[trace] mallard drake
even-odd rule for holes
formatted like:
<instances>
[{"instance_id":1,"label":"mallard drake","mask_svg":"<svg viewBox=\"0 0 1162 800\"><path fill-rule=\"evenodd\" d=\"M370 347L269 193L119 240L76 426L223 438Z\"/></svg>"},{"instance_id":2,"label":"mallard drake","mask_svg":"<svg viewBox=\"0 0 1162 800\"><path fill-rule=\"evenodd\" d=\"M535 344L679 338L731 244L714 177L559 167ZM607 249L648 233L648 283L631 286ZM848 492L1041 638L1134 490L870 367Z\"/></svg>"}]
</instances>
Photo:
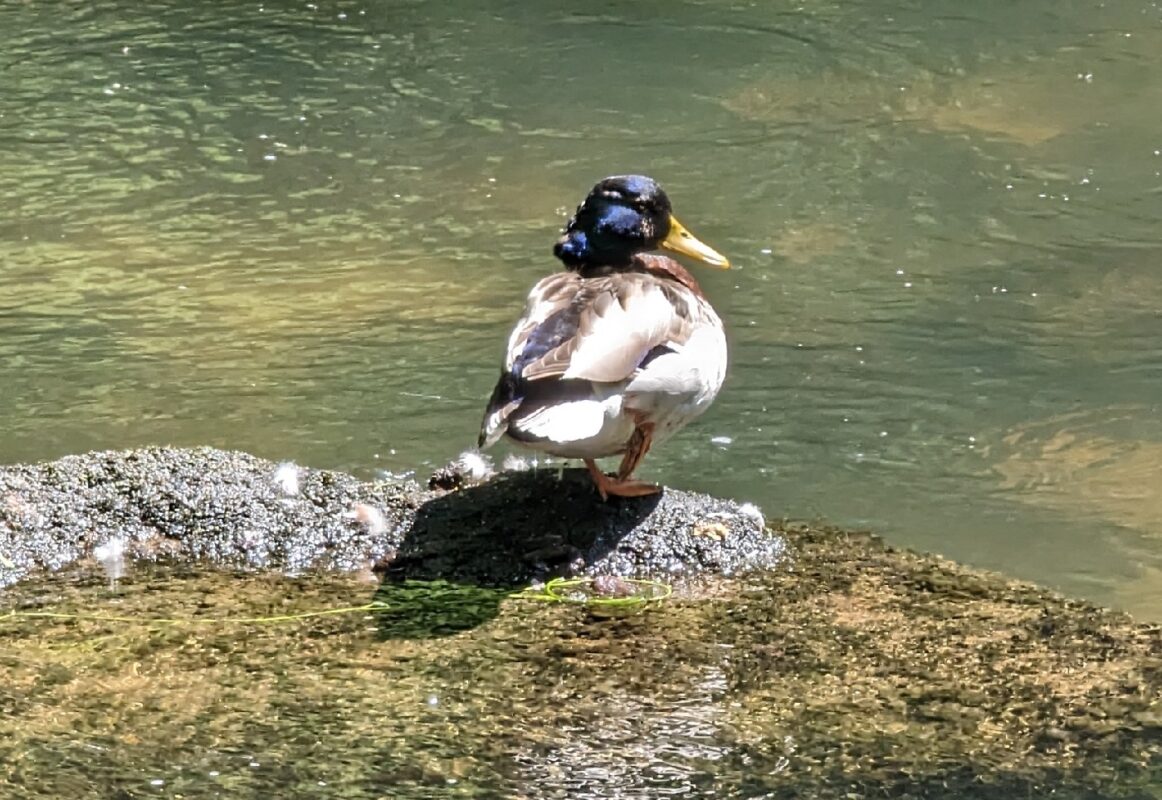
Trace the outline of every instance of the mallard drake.
<instances>
[{"instance_id":1,"label":"mallard drake","mask_svg":"<svg viewBox=\"0 0 1162 800\"><path fill-rule=\"evenodd\" d=\"M722 269L729 268L728 259L696 238L673 217L670 200L655 180L638 175L608 177L595 185L568 223L553 250L567 269L540 280L530 291L523 314L511 332L502 371L485 412L479 439L481 448L490 446L505 435L525 447L561 457L583 459L601 496L642 496L660 492L660 487L631 477L646 451L707 410L724 382L728 356L723 324L692 275L675 259L647 252L662 247ZM623 456L615 476L607 476L596 466L595 459L619 454Z\"/></svg>"}]
</instances>

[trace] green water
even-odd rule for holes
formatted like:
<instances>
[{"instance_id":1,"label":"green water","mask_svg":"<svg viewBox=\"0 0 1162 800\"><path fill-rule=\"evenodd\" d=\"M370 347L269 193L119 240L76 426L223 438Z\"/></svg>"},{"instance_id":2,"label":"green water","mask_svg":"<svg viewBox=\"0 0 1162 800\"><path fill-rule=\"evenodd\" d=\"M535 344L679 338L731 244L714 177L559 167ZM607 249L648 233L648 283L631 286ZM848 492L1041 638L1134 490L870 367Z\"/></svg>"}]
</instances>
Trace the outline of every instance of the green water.
<instances>
[{"instance_id":1,"label":"green water","mask_svg":"<svg viewBox=\"0 0 1162 800\"><path fill-rule=\"evenodd\" d=\"M683 222L737 265L731 273L698 273L732 337L732 374L711 412L648 458L641 476L756 502L768 513L879 529L895 544L930 550L1162 620L1162 242L1162 8L1154 2L687 3L584 4L553 11L534 3L6 2L0 9L0 462L40 460L83 450L157 443L214 445L360 473L426 474L473 442L505 338L529 285L556 266L549 251L564 216L602 175L644 171L665 183Z\"/></svg>"},{"instance_id":2,"label":"green water","mask_svg":"<svg viewBox=\"0 0 1162 800\"><path fill-rule=\"evenodd\" d=\"M800 6L719 2L615 5L552 12L522 3L6 3L0 10L0 390L5 463L149 443L209 444L359 472L426 473L473 442L505 338L529 285L556 265L548 252L563 218L598 176L643 171L664 181L684 222L738 265L732 273L699 275L730 329L733 363L728 385L708 416L647 460L644 476L758 502L767 513L880 529L893 541L1039 581L1156 619L1162 618L1162 356L1158 221L1162 216L1162 9L1145 2L1053 3L813 3Z\"/></svg>"}]
</instances>

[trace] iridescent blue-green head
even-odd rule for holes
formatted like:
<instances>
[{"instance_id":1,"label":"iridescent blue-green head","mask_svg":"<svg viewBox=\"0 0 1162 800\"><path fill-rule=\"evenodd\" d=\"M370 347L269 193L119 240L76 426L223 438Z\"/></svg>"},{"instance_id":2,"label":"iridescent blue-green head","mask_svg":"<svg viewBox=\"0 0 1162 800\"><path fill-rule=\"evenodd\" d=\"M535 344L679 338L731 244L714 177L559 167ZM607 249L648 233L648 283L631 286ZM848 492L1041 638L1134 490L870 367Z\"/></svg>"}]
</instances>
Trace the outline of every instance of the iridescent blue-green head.
<instances>
[{"instance_id":1,"label":"iridescent blue-green head","mask_svg":"<svg viewBox=\"0 0 1162 800\"><path fill-rule=\"evenodd\" d=\"M588 267L628 265L636 254L664 248L689 256L711 266L725 269L729 267L729 261L718 252L701 242L674 218L670 201L660 185L649 177L638 175L611 176L596 184L570 220L554 248L554 254L570 269L578 270Z\"/></svg>"}]
</instances>

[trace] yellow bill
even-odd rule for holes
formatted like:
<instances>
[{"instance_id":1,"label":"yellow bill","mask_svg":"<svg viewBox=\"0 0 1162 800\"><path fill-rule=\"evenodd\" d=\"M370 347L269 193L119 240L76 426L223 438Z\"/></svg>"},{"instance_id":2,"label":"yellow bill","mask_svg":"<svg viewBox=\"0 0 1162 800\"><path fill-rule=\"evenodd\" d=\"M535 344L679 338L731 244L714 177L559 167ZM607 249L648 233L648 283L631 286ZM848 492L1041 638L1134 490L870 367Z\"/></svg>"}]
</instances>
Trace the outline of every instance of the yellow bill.
<instances>
[{"instance_id":1,"label":"yellow bill","mask_svg":"<svg viewBox=\"0 0 1162 800\"><path fill-rule=\"evenodd\" d=\"M671 218L671 224L669 234L661 243L662 247L698 260L707 265L722 269L728 269L730 264L727 258L695 237L675 218Z\"/></svg>"}]
</instances>

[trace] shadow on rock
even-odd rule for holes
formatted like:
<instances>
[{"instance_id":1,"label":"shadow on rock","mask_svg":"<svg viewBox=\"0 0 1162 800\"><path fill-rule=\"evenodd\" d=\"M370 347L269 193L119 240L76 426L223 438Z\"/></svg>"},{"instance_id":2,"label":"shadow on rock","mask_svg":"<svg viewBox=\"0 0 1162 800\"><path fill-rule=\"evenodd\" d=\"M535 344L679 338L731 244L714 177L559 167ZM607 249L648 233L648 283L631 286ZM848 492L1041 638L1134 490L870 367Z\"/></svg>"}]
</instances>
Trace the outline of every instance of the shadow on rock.
<instances>
[{"instance_id":1,"label":"shadow on rock","mask_svg":"<svg viewBox=\"0 0 1162 800\"><path fill-rule=\"evenodd\" d=\"M649 497L600 499L586 471L574 469L559 474L555 471L506 473L485 484L436 496L421 505L395 554L380 565L382 599L395 610L384 616L383 634L390 637L436 636L476 626L499 614L500 603L514 588L526 586L533 581L572 576L671 579L725 576L748 570L773 567L781 561L786 542L766 527L759 510L730 501L673 489Z\"/></svg>"},{"instance_id":2,"label":"shadow on rock","mask_svg":"<svg viewBox=\"0 0 1162 800\"><path fill-rule=\"evenodd\" d=\"M567 470L559 479L555 471L509 473L482 485L451 492L430 500L420 507L395 556L384 571L385 580L449 580L481 586L514 588L532 580L603 572L622 575L642 573L645 565L630 546L627 559L618 560L617 554L628 538L644 527L669 494L640 498L619 498L603 503L584 470Z\"/></svg>"},{"instance_id":3,"label":"shadow on rock","mask_svg":"<svg viewBox=\"0 0 1162 800\"><path fill-rule=\"evenodd\" d=\"M485 484L449 492L421 504L393 559L381 571L383 581L377 596L390 609L380 616L380 635L386 638L428 638L449 635L481 625L498 615L504 598L533 580L584 574L587 567L607 564L623 540L640 527L662 502L662 495L602 502L585 472L571 469L558 478L556 471L508 473Z\"/></svg>"}]
</instances>

